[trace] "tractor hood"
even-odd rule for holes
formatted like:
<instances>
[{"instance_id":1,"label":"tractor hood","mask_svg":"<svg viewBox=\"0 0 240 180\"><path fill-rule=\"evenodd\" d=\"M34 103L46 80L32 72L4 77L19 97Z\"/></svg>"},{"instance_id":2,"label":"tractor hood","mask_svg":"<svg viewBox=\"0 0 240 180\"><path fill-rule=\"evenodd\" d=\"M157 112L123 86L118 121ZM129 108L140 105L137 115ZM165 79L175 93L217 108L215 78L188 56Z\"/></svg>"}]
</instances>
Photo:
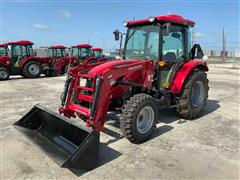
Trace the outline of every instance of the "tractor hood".
<instances>
[{"instance_id":1,"label":"tractor hood","mask_svg":"<svg viewBox=\"0 0 240 180\"><path fill-rule=\"evenodd\" d=\"M127 60L115 60L104 63L95 67L88 72L88 75L100 75L107 71L109 69L113 67L116 67L120 65L123 66L123 65L127 65L139 62L139 60L134 59L131 59Z\"/></svg>"}]
</instances>

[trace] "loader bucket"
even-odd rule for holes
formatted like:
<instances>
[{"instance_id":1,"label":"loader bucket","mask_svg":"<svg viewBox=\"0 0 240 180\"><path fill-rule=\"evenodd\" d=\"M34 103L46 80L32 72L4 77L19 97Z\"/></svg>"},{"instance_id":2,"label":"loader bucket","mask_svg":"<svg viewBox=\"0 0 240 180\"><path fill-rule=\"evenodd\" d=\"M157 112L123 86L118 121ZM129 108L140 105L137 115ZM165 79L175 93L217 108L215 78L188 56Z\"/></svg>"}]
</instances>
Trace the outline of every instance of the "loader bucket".
<instances>
[{"instance_id":1,"label":"loader bucket","mask_svg":"<svg viewBox=\"0 0 240 180\"><path fill-rule=\"evenodd\" d=\"M98 158L99 148L99 132L96 131L84 126L76 126L70 123L68 118L65 117L39 105L35 105L27 114L14 124L16 128L29 138L32 142L36 144L45 152L55 161L63 167L79 169L86 170L90 170L96 167Z\"/></svg>"}]
</instances>

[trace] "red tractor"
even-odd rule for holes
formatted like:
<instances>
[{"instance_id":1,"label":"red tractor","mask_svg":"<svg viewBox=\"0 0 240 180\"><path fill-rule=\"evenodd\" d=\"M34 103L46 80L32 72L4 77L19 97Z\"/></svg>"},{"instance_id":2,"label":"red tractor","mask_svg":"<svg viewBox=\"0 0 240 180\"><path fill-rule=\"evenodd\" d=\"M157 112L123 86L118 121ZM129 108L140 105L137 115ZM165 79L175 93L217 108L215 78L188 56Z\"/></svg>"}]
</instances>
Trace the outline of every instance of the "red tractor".
<instances>
[{"instance_id":1,"label":"red tractor","mask_svg":"<svg viewBox=\"0 0 240 180\"><path fill-rule=\"evenodd\" d=\"M92 48L92 52L94 57L98 59L98 62L104 62L108 60L106 59L104 54L103 53L103 49L101 48Z\"/></svg>"},{"instance_id":2,"label":"red tractor","mask_svg":"<svg viewBox=\"0 0 240 180\"><path fill-rule=\"evenodd\" d=\"M91 51L92 46L88 44L78 44L80 45L72 46L71 51L71 56L73 60L77 61L78 66L80 64L91 64L99 62L97 58L93 56L92 49Z\"/></svg>"},{"instance_id":3,"label":"red tractor","mask_svg":"<svg viewBox=\"0 0 240 180\"><path fill-rule=\"evenodd\" d=\"M0 80L5 80L9 78L9 76L10 72L9 72L11 61L10 62L10 57L8 55L8 44L0 44Z\"/></svg>"},{"instance_id":4,"label":"red tractor","mask_svg":"<svg viewBox=\"0 0 240 180\"><path fill-rule=\"evenodd\" d=\"M73 60L69 57L66 51L66 47L61 45L57 45L53 46L50 46L48 49L47 53L47 57L41 57L46 60L44 64L42 64L43 69L43 73L47 76L53 76L65 74L67 70L69 64L74 64Z\"/></svg>"},{"instance_id":5,"label":"red tractor","mask_svg":"<svg viewBox=\"0 0 240 180\"><path fill-rule=\"evenodd\" d=\"M163 16L157 16L146 19L130 21L126 22L127 31L124 48L122 56L124 60L109 61L104 63L90 64L84 64L70 69L70 75L65 84L65 90L62 96L62 105L59 111L64 117L39 105L37 105L21 119L15 123L16 127L47 151L52 155L59 157L66 161L61 166L66 167L90 169L94 167L98 157L99 141L99 132L103 130L107 115L108 110L116 110L121 111L120 125L123 133L130 142L135 143L141 143L149 139L153 132L158 119L159 110L163 107L174 108L181 118L188 119L193 119L199 117L205 106L208 96L208 81L206 72L208 68L205 62L201 59L203 55L200 45L196 44L190 50L190 34L189 29L194 26L194 22L177 15L167 15ZM86 126L76 126L71 123L70 117L74 118L78 117L86 122ZM117 30L114 32L116 41L123 35Z\"/></svg>"},{"instance_id":6,"label":"red tractor","mask_svg":"<svg viewBox=\"0 0 240 180\"><path fill-rule=\"evenodd\" d=\"M2 44L1 47L1 51L4 55L0 57L0 80L5 80L9 78L10 74L13 75L22 75L23 77L30 78L36 78L40 76L42 72L42 68L41 66L42 62L41 58L34 56L33 49L32 47L33 43L29 41L19 41L15 42L11 42L6 44Z\"/></svg>"}]
</instances>

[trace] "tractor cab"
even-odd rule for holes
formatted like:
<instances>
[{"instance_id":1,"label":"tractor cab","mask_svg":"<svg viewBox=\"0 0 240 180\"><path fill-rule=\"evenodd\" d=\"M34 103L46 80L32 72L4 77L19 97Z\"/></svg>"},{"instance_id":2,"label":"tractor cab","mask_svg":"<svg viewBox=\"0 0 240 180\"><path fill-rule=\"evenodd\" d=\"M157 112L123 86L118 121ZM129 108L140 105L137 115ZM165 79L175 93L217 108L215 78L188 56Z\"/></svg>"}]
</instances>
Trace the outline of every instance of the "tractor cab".
<instances>
[{"instance_id":1,"label":"tractor cab","mask_svg":"<svg viewBox=\"0 0 240 180\"><path fill-rule=\"evenodd\" d=\"M8 44L0 44L0 56L8 56Z\"/></svg>"},{"instance_id":2,"label":"tractor cab","mask_svg":"<svg viewBox=\"0 0 240 180\"><path fill-rule=\"evenodd\" d=\"M86 59L92 56L92 52L91 48L92 46L88 44L78 44L80 45L73 46L71 49L71 56L76 58L78 62L78 64L82 64L84 61Z\"/></svg>"},{"instance_id":3,"label":"tractor cab","mask_svg":"<svg viewBox=\"0 0 240 180\"><path fill-rule=\"evenodd\" d=\"M16 42L12 42L8 43L9 47L11 53L10 54L13 68L18 68L20 64L25 58L29 57L34 56L33 47L33 43L29 41L18 41Z\"/></svg>"},{"instance_id":4,"label":"tractor cab","mask_svg":"<svg viewBox=\"0 0 240 180\"><path fill-rule=\"evenodd\" d=\"M170 84L174 74L175 69L183 64L184 62L194 58L192 55L194 50L191 51L190 36L189 28L193 27L195 23L193 21L185 19L183 17L176 15L169 15L165 16L161 16L151 17L148 19L130 21L123 23L128 29L126 35L125 43L124 48L122 55L123 59L135 59L143 61L149 60L154 61L154 79L161 79L160 82L155 81L155 85L159 88L168 88ZM115 40L121 39L122 41L123 34L116 30L114 32L115 36ZM198 48L198 51L201 51L201 48ZM198 52L198 54L203 54L202 52Z\"/></svg>"},{"instance_id":5,"label":"tractor cab","mask_svg":"<svg viewBox=\"0 0 240 180\"><path fill-rule=\"evenodd\" d=\"M57 45L55 46L51 46L49 47L47 52L47 56L51 58L59 58L66 57L67 55L66 51L66 47L61 45Z\"/></svg>"},{"instance_id":6,"label":"tractor cab","mask_svg":"<svg viewBox=\"0 0 240 180\"><path fill-rule=\"evenodd\" d=\"M101 48L92 48L92 52L94 57L99 58L103 58L104 57L103 53L103 49Z\"/></svg>"}]
</instances>

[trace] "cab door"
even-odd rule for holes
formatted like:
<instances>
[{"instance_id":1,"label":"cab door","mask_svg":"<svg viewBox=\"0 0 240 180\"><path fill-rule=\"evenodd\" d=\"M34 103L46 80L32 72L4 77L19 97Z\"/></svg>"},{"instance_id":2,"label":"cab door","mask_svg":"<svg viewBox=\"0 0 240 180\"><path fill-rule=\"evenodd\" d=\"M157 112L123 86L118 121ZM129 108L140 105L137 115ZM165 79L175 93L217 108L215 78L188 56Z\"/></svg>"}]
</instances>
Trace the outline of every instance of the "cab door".
<instances>
[{"instance_id":1,"label":"cab door","mask_svg":"<svg viewBox=\"0 0 240 180\"><path fill-rule=\"evenodd\" d=\"M166 63L164 64L166 65L161 68L161 83L160 87L163 88L168 88L170 85L175 71L177 66L183 62L187 57L188 52L187 54L188 49L186 39L187 32L188 32L186 28L182 26L171 25L170 29L169 27L169 32L166 34L163 33L162 44L162 60Z\"/></svg>"}]
</instances>

